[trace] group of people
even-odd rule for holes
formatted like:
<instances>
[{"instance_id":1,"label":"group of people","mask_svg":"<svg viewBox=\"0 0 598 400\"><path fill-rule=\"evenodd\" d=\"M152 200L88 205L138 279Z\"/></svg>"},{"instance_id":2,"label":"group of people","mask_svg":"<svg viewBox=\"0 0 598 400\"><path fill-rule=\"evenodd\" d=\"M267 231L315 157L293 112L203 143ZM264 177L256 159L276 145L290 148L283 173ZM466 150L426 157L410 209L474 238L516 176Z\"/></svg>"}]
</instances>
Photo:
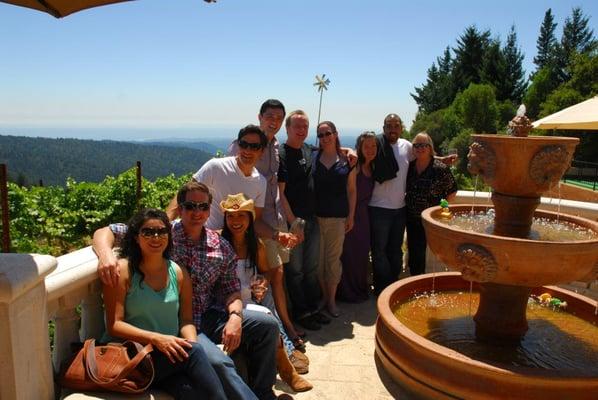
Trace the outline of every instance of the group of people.
<instances>
[{"instance_id":1,"label":"group of people","mask_svg":"<svg viewBox=\"0 0 598 400\"><path fill-rule=\"evenodd\" d=\"M338 128L329 120L317 125L318 147L306 144L310 121L303 110L287 113L279 100L266 100L259 110L259 124L242 127L229 149L230 157L211 159L194 174L191 181L182 186L166 210L143 209L126 224L113 224L95 232L92 244L99 258L98 273L103 283L106 315L106 340L125 339L154 344L155 385L179 398L273 399L276 373L296 392L310 390L313 386L301 376L309 370L309 360L305 354L305 330L318 330L341 314L335 301L359 302L368 299L368 263L371 250L375 295L397 279L402 268L402 245L404 232L407 225L410 274L425 272L425 236L419 215L423 209L453 195L457 187L448 167L436 158L431 137L421 132L410 142L400 137L404 126L396 114L385 117L382 136L366 131L358 137L355 150L340 147ZM279 145L276 135L284 122L287 133L286 143ZM112 248L121 248L118 257ZM277 398L291 398L286 393Z\"/></svg>"}]
</instances>

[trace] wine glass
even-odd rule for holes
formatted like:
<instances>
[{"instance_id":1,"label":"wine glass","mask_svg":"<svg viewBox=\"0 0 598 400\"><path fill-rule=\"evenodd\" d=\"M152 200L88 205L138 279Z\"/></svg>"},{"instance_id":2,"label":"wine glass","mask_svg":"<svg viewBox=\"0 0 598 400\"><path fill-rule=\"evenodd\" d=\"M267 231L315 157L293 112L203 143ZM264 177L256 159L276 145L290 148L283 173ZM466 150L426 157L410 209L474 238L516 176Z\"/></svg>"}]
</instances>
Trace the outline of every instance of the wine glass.
<instances>
[{"instance_id":1,"label":"wine glass","mask_svg":"<svg viewBox=\"0 0 598 400\"><path fill-rule=\"evenodd\" d=\"M261 274L255 274L251 277L250 286L252 295L252 299L258 304L260 304L265 296L268 289L267 286L268 282L265 276Z\"/></svg>"}]
</instances>

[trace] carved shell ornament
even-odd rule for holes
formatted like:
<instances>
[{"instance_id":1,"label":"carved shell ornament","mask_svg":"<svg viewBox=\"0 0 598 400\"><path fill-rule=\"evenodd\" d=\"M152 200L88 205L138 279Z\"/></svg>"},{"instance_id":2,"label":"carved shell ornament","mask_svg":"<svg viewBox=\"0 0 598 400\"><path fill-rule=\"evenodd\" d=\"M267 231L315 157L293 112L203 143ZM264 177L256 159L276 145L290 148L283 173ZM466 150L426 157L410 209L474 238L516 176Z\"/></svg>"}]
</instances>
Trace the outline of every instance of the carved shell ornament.
<instances>
[{"instance_id":1,"label":"carved shell ornament","mask_svg":"<svg viewBox=\"0 0 598 400\"><path fill-rule=\"evenodd\" d=\"M468 154L468 171L472 174L477 175L481 175L486 183L491 184L494 179L496 170L496 157L494 151L490 148L478 142L475 142L470 145L470 150Z\"/></svg>"},{"instance_id":2,"label":"carved shell ornament","mask_svg":"<svg viewBox=\"0 0 598 400\"><path fill-rule=\"evenodd\" d=\"M463 279L470 281L483 282L489 282L494 280L498 270L498 265L491 252L482 246L474 244L462 244L457 249L456 258L458 262L458 267L462 274Z\"/></svg>"},{"instance_id":3,"label":"carved shell ornament","mask_svg":"<svg viewBox=\"0 0 598 400\"><path fill-rule=\"evenodd\" d=\"M530 168L529 173L530 177L536 184L542 188L547 189L558 182L569 166L571 155L567 150L565 146L555 145L550 145L539 150L533 157L530 163Z\"/></svg>"}]
</instances>

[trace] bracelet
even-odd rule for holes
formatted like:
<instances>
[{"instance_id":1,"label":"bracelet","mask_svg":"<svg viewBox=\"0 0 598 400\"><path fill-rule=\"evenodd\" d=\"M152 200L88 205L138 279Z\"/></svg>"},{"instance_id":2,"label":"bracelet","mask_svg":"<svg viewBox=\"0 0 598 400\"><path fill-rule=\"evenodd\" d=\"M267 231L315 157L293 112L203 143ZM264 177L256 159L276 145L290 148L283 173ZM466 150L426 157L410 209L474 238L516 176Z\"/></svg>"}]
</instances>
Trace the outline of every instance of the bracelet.
<instances>
[{"instance_id":1,"label":"bracelet","mask_svg":"<svg viewBox=\"0 0 598 400\"><path fill-rule=\"evenodd\" d=\"M229 312L229 318L232 315L237 315L242 321L243 319L243 315L242 311L241 311L234 310Z\"/></svg>"}]
</instances>

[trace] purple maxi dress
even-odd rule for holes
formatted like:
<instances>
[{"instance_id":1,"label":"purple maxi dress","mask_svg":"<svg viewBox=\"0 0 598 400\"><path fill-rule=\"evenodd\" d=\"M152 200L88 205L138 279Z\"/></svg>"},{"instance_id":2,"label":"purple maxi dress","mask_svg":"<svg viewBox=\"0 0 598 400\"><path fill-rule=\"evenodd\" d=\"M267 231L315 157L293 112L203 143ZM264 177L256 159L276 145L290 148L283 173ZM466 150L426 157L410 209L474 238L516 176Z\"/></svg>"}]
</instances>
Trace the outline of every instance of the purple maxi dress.
<instances>
[{"instance_id":1,"label":"purple maxi dress","mask_svg":"<svg viewBox=\"0 0 598 400\"><path fill-rule=\"evenodd\" d=\"M369 262L370 242L370 227L368 213L368 204L370 200L374 186L374 181L373 177L367 177L360 170L356 177L356 186L357 194L354 224L353 228L345 237L341 259L342 267L342 277L337 292L337 296L339 300L349 302L361 302L368 299L367 267Z\"/></svg>"}]
</instances>

